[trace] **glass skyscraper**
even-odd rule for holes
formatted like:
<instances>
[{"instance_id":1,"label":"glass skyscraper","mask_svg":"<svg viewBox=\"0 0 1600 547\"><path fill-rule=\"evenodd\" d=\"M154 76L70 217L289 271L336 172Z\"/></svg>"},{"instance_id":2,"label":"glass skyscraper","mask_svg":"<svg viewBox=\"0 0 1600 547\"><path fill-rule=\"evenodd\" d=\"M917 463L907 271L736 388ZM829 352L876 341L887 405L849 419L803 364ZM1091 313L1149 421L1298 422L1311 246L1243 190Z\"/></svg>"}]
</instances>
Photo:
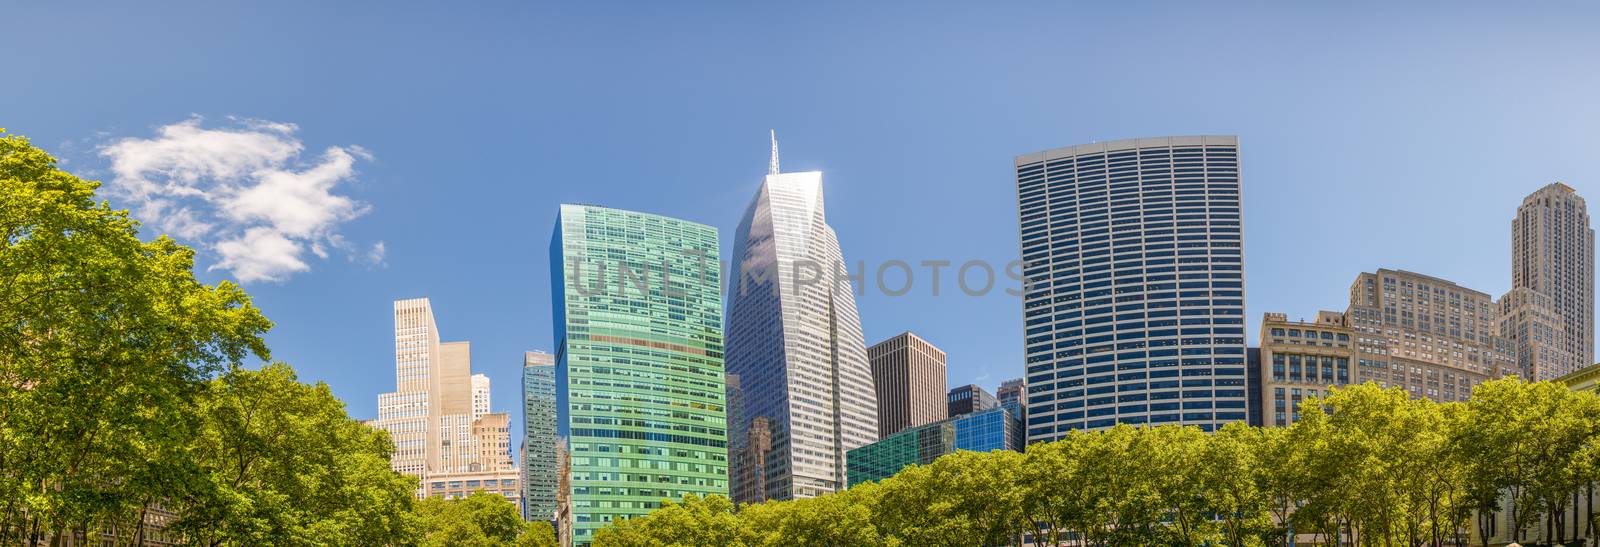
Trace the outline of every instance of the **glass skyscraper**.
<instances>
[{"instance_id":1,"label":"glass skyscraper","mask_svg":"<svg viewBox=\"0 0 1600 547\"><path fill-rule=\"evenodd\" d=\"M554 326L556 344L557 428L569 443L573 543L589 545L595 531L613 521L643 515L658 507L662 499L678 499L686 494L727 496L727 455L718 235L715 228L674 218L594 206L562 204L551 246Z\"/></svg>"},{"instance_id":2,"label":"glass skyscraper","mask_svg":"<svg viewBox=\"0 0 1600 547\"><path fill-rule=\"evenodd\" d=\"M522 479L524 520L532 521L550 521L555 514L559 481L556 448L557 439L556 380L553 354L529 351L525 352L522 382L522 390L524 406L523 475Z\"/></svg>"},{"instance_id":3,"label":"glass skyscraper","mask_svg":"<svg viewBox=\"0 0 1600 547\"><path fill-rule=\"evenodd\" d=\"M852 291L836 235L825 219L821 172L779 173L775 145L769 172L738 226L728 287L728 373L738 375L743 400L737 422L728 424L734 448L734 500L743 503L817 496L845 488L847 450L876 441L878 418L874 385Z\"/></svg>"},{"instance_id":4,"label":"glass skyscraper","mask_svg":"<svg viewBox=\"0 0 1600 547\"><path fill-rule=\"evenodd\" d=\"M1240 178L1237 139L1231 136L1197 136L1122 140L1054 149L1015 158L1024 290L1027 437L1030 442L1055 440L1075 429L1105 428L1117 424L1191 424L1210 431L1227 422L1247 420L1246 360Z\"/></svg>"}]
</instances>

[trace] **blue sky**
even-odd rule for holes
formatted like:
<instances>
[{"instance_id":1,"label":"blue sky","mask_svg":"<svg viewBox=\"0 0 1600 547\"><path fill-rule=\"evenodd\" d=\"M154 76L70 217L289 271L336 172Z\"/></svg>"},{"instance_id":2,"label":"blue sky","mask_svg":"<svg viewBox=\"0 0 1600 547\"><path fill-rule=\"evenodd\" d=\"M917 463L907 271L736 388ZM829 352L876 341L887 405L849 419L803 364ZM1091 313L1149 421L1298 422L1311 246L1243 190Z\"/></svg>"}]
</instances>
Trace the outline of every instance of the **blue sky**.
<instances>
[{"instance_id":1,"label":"blue sky","mask_svg":"<svg viewBox=\"0 0 1600 547\"><path fill-rule=\"evenodd\" d=\"M1600 17L1594 4L1144 3L1137 7L1108 3L755 3L409 4L377 2L273 2L151 6L24 3L7 7L8 79L0 88L0 125L56 152L74 170L109 181L139 179L140 169L114 163L118 142L152 155L175 128L258 136L260 160L187 173L236 181L225 210L203 210L213 228L187 240L203 248L198 274L211 282L249 271L279 271L278 281L252 281L247 288L277 325L269 337L274 357L295 364L305 380L326 380L357 417L374 416L376 394L393 389L392 299L428 296L445 339L474 342L474 368L493 377L496 408L516 412L521 351L551 348L546 248L559 202L585 202L671 215L720 227L728 250L735 224L767 168L767 129L777 129L785 170L823 170L829 216L849 261L1012 260L1017 252L1012 156L1096 140L1178 134L1237 134L1242 140L1250 339L1263 311L1310 317L1319 309L1342 310L1356 273L1387 266L1432 274L1498 296L1509 287L1509 223L1522 196L1551 181L1565 181L1590 198L1600 195ZM921 284L909 296L866 295L859 303L868 344L910 329L948 350L950 383L994 384L1021 373L1020 303L1007 295L968 298L948 284L937 299ZM221 268L230 248L256 251L279 239L297 247L298 271ZM272 180L317 204L318 217L242 190Z\"/></svg>"}]
</instances>

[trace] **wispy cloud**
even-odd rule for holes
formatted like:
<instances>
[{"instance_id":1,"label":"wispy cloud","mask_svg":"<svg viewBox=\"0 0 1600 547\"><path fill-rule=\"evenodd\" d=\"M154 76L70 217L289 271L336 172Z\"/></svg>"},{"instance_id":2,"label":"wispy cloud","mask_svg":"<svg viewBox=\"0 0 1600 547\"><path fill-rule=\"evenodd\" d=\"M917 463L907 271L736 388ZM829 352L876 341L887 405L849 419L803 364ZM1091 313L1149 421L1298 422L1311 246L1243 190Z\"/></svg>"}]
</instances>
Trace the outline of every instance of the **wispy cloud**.
<instances>
[{"instance_id":1,"label":"wispy cloud","mask_svg":"<svg viewBox=\"0 0 1600 547\"><path fill-rule=\"evenodd\" d=\"M130 201L140 218L161 230L214 251L221 259L209 268L228 270L239 282L280 281L310 269L303 255L308 251L322 259L333 249L356 256L358 252L337 231L341 224L367 213L368 205L334 192L337 186L356 177L355 163L372 157L361 147L330 147L309 161L301 159L304 146L296 136L296 124L231 117L224 127L206 128L198 115L157 129L154 138L122 138L100 148L100 154L111 161L112 180L108 189L115 195ZM381 241L361 258L375 264L382 263L383 250Z\"/></svg>"}]
</instances>

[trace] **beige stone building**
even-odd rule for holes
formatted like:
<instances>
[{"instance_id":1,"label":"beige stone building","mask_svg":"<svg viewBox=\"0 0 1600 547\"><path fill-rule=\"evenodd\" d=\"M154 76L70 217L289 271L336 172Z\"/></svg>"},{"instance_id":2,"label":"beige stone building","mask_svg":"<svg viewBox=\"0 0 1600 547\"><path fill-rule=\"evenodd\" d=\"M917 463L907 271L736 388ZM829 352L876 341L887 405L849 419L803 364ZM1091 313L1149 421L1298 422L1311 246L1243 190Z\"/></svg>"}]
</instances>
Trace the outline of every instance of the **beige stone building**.
<instances>
[{"instance_id":1,"label":"beige stone building","mask_svg":"<svg viewBox=\"0 0 1600 547\"><path fill-rule=\"evenodd\" d=\"M469 342L441 342L428 298L398 300L394 304L397 391L379 395L379 416L369 424L389 432L397 449L390 463L394 470L419 478L418 496L466 492L476 489L501 493L514 501L520 500L517 470L511 453L508 414L487 412L490 407L488 378L471 374L471 347ZM503 480L513 481L508 489Z\"/></svg>"},{"instance_id":2,"label":"beige stone building","mask_svg":"<svg viewBox=\"0 0 1600 547\"><path fill-rule=\"evenodd\" d=\"M939 421L947 418L946 353L912 332L906 332L870 346L867 351L876 391L878 418L878 433L880 440L905 428Z\"/></svg>"},{"instance_id":3,"label":"beige stone building","mask_svg":"<svg viewBox=\"0 0 1600 547\"><path fill-rule=\"evenodd\" d=\"M1415 396L1443 402L1467 400L1474 385L1515 371L1515 348L1499 332L1499 306L1488 294L1459 286L1447 280L1407 271L1380 269L1375 273L1362 273L1351 286L1346 322L1356 337L1358 357L1355 382L1372 381L1382 386L1400 386Z\"/></svg>"},{"instance_id":4,"label":"beige stone building","mask_svg":"<svg viewBox=\"0 0 1600 547\"><path fill-rule=\"evenodd\" d=\"M1283 313L1265 313L1260 331L1263 426L1287 426L1298 420L1300 403L1304 400L1321 396L1330 388L1352 383L1357 355L1354 342L1354 331L1345 324L1345 314L1321 310L1314 321L1291 321Z\"/></svg>"},{"instance_id":5,"label":"beige stone building","mask_svg":"<svg viewBox=\"0 0 1600 547\"><path fill-rule=\"evenodd\" d=\"M1512 224L1512 289L1502 300L1502 335L1512 340L1516 348L1518 372L1531 381L1551 380L1588 366L1594 355L1594 232L1590 225L1585 201L1569 186L1558 182L1539 189L1524 199Z\"/></svg>"},{"instance_id":6,"label":"beige stone building","mask_svg":"<svg viewBox=\"0 0 1600 547\"><path fill-rule=\"evenodd\" d=\"M1295 422L1300 401L1321 395L1332 387L1370 381L1384 387L1399 386L1416 397L1445 402L1470 399L1472 386L1516 371L1516 350L1511 341L1500 335L1501 306L1488 295L1436 277L1399 270L1378 269L1375 273L1361 273L1350 287L1350 301L1345 313L1321 311L1314 321L1290 321L1284 313L1265 313L1260 331L1263 425L1282 426Z\"/></svg>"}]
</instances>

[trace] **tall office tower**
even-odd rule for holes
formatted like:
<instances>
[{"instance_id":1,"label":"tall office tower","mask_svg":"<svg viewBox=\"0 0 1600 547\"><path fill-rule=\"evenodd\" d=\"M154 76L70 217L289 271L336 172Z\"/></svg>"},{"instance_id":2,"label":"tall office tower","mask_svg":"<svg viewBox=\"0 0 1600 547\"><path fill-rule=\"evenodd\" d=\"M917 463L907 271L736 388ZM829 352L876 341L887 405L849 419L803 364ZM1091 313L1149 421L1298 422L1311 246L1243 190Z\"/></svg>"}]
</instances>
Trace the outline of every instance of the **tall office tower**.
<instances>
[{"instance_id":1,"label":"tall office tower","mask_svg":"<svg viewBox=\"0 0 1600 547\"><path fill-rule=\"evenodd\" d=\"M1027 362L1029 442L1056 440L1072 430L1105 428L1117 424L1190 424L1208 430L1247 418L1241 202L1237 138L1230 136L1193 136L1113 141L1044 151L1016 157L1024 293L1025 357Z\"/></svg>"},{"instance_id":2,"label":"tall office tower","mask_svg":"<svg viewBox=\"0 0 1600 547\"><path fill-rule=\"evenodd\" d=\"M1585 201L1570 186L1557 182L1544 187L1525 197L1512 224L1512 292L1502 299L1513 304L1505 309L1504 335L1513 339L1518 349L1519 372L1530 381L1550 380L1589 365L1594 357L1594 231L1591 227Z\"/></svg>"},{"instance_id":3,"label":"tall office tower","mask_svg":"<svg viewBox=\"0 0 1600 547\"><path fill-rule=\"evenodd\" d=\"M1515 371L1516 350L1509 340L1499 335L1499 308L1488 294L1459 286L1450 281L1406 271L1380 269L1373 273L1361 273L1350 287L1350 303L1343 320L1356 336L1357 367L1354 374L1356 383L1372 381L1381 385L1402 387L1415 396L1443 402L1468 400L1474 385ZM1264 355L1262 367L1278 367ZM1268 406L1267 425L1275 423ZM1318 330L1319 336L1336 335ZM1300 343L1309 343L1302 332Z\"/></svg>"},{"instance_id":4,"label":"tall office tower","mask_svg":"<svg viewBox=\"0 0 1600 547\"><path fill-rule=\"evenodd\" d=\"M762 459L763 469L734 476L763 476L761 489L737 487L735 502L812 497L846 488L846 451L876 441L878 428L877 403L852 290L834 230L826 223L820 172L779 173L775 140L769 172L737 227L728 292L728 372L740 376L744 398L740 422L728 425L735 442L754 447L738 437L751 435L752 424L766 423L769 447Z\"/></svg>"},{"instance_id":5,"label":"tall office tower","mask_svg":"<svg viewBox=\"0 0 1600 547\"><path fill-rule=\"evenodd\" d=\"M485 375L481 374L475 374L471 376L472 392L472 417L476 418L490 412L490 399L491 395L490 382L489 378Z\"/></svg>"},{"instance_id":6,"label":"tall office tower","mask_svg":"<svg viewBox=\"0 0 1600 547\"><path fill-rule=\"evenodd\" d=\"M531 521L551 521L556 513L557 489L559 485L556 448L557 439L556 378L553 354L529 351L524 354L522 389L524 407L522 475L524 519Z\"/></svg>"},{"instance_id":7,"label":"tall office tower","mask_svg":"<svg viewBox=\"0 0 1600 547\"><path fill-rule=\"evenodd\" d=\"M431 441L430 432L437 431L438 419L429 411L438 380L432 372L440 359L440 341L429 301L425 298L394 301L396 368L396 391L379 395L378 419L373 422L374 426L388 431L395 445L391 466L395 471L417 477L425 475L438 451L437 443Z\"/></svg>"},{"instance_id":8,"label":"tall office tower","mask_svg":"<svg viewBox=\"0 0 1600 547\"><path fill-rule=\"evenodd\" d=\"M1000 407L999 400L981 387L974 384L970 384L950 389L947 396L947 417L953 417L980 411L996 408Z\"/></svg>"},{"instance_id":9,"label":"tall office tower","mask_svg":"<svg viewBox=\"0 0 1600 547\"><path fill-rule=\"evenodd\" d=\"M428 298L395 300L394 307L397 391L379 395L379 417L372 424L389 432L396 446L391 468L420 479L418 495L457 497L478 489L499 493L520 504L520 491L510 447L509 414L488 412L487 379L483 379L483 413L476 406L475 382L471 374L470 342L441 342Z\"/></svg>"},{"instance_id":10,"label":"tall office tower","mask_svg":"<svg viewBox=\"0 0 1600 547\"><path fill-rule=\"evenodd\" d=\"M595 531L616 520L643 515L658 507L661 499L728 494L724 371L718 239L716 228L662 216L594 206L562 204L551 245L554 327L556 344L557 428L570 444L573 542L579 546L592 542Z\"/></svg>"},{"instance_id":11,"label":"tall office tower","mask_svg":"<svg viewBox=\"0 0 1600 547\"><path fill-rule=\"evenodd\" d=\"M946 353L909 331L873 345L867 350L876 394L878 420L877 437L881 439L908 427L935 422L947 418L946 365Z\"/></svg>"}]
</instances>

